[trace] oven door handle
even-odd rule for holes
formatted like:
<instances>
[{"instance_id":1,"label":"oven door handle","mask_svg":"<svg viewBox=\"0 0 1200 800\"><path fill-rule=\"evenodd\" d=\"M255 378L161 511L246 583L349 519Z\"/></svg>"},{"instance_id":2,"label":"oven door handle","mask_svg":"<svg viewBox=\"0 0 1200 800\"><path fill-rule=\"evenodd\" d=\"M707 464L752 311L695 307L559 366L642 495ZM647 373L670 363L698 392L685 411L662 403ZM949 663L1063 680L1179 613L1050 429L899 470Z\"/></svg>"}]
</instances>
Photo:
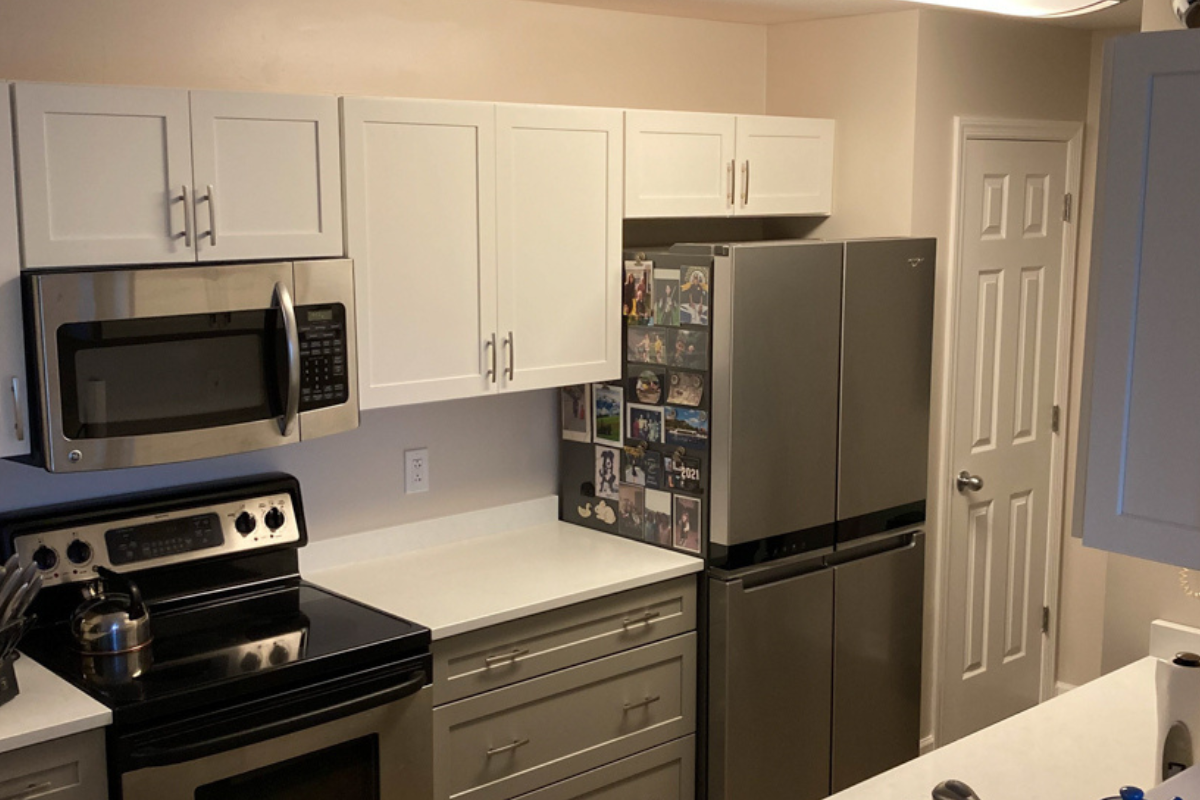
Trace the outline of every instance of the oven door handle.
<instances>
[{"instance_id":1,"label":"oven door handle","mask_svg":"<svg viewBox=\"0 0 1200 800\"><path fill-rule=\"evenodd\" d=\"M280 309L283 317L286 337L286 354L288 369L288 382L284 416L280 423L281 434L285 437L292 435L298 417L300 397L300 346L297 319L292 298L287 287L282 281L275 284L274 301Z\"/></svg>"},{"instance_id":2,"label":"oven door handle","mask_svg":"<svg viewBox=\"0 0 1200 800\"><path fill-rule=\"evenodd\" d=\"M401 700L417 693L427 683L427 674L422 668L399 684L364 696L246 729L166 747L144 746L132 750L125 760L125 771L183 763L218 753L244 748L258 743L354 715Z\"/></svg>"}]
</instances>

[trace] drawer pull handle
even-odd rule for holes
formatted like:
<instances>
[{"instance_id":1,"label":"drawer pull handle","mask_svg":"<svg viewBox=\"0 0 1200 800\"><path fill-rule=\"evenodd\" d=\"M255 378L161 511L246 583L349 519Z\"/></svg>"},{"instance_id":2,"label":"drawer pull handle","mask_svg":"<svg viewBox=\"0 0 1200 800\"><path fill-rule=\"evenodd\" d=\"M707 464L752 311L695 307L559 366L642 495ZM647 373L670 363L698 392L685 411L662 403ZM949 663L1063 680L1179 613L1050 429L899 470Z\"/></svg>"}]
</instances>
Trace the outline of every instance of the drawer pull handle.
<instances>
[{"instance_id":1,"label":"drawer pull handle","mask_svg":"<svg viewBox=\"0 0 1200 800\"><path fill-rule=\"evenodd\" d=\"M488 758L498 755L514 751L530 743L530 739L526 738L525 739L515 740L509 744L489 749L485 752Z\"/></svg>"},{"instance_id":2,"label":"drawer pull handle","mask_svg":"<svg viewBox=\"0 0 1200 800\"><path fill-rule=\"evenodd\" d=\"M490 669L497 666L509 665L515 663L517 659L524 655L528 655L530 651L527 649L515 649L507 653L491 656L484 659L486 668Z\"/></svg>"},{"instance_id":3,"label":"drawer pull handle","mask_svg":"<svg viewBox=\"0 0 1200 800\"><path fill-rule=\"evenodd\" d=\"M25 800L43 792L48 789L53 788L53 782L46 782L38 784L31 784L14 795L7 795L1 800Z\"/></svg>"},{"instance_id":4,"label":"drawer pull handle","mask_svg":"<svg viewBox=\"0 0 1200 800\"><path fill-rule=\"evenodd\" d=\"M638 625L642 625L649 627L653 621L661 616L660 612L654 611L648 611L637 617L625 617L622 622L623 628L627 630L632 627Z\"/></svg>"},{"instance_id":5,"label":"drawer pull handle","mask_svg":"<svg viewBox=\"0 0 1200 800\"><path fill-rule=\"evenodd\" d=\"M623 706L623 711L627 713L633 710L641 708L647 708L652 704L661 700L661 696L648 696L641 701L634 703L625 703Z\"/></svg>"}]
</instances>

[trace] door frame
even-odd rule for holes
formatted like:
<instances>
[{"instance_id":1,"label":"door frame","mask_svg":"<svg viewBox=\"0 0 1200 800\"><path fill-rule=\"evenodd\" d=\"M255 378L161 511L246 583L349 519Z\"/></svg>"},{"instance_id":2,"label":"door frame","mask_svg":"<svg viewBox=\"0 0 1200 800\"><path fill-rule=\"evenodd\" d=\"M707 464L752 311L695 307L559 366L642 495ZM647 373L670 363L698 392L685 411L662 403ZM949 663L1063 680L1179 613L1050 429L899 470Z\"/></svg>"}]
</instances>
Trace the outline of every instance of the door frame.
<instances>
[{"instance_id":1,"label":"door frame","mask_svg":"<svg viewBox=\"0 0 1200 800\"><path fill-rule=\"evenodd\" d=\"M1083 159L1083 123L955 116L954 125L953 180L946 286L949 299L941 331L947 346L942 367L941 411L936 422L942 432L934 497L939 538L936 550L936 568L934 629L933 704L933 744L937 742L942 726L944 681L950 656L946 651L946 602L949 591L949 546L954 494L953 433L952 426L958 382L954 344L958 335L958 313L961 300L962 223L965 198L965 153L968 142L981 140L1059 142L1067 145L1066 191L1074 197L1072 219L1064 223L1057 358L1054 398L1061 411L1059 431L1052 443L1049 537L1045 573L1045 604L1050 610L1052 625L1043 645L1039 703L1054 696L1058 638L1060 573L1066 480L1066 460L1072 342Z\"/></svg>"}]
</instances>

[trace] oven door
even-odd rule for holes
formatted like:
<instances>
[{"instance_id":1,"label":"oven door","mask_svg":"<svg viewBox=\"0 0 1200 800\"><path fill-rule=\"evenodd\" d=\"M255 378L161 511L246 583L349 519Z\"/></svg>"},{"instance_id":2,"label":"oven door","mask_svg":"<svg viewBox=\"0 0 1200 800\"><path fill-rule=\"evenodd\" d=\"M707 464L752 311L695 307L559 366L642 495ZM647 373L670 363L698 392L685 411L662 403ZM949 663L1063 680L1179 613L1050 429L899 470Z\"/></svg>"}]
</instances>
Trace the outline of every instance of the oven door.
<instances>
[{"instance_id":1,"label":"oven door","mask_svg":"<svg viewBox=\"0 0 1200 800\"><path fill-rule=\"evenodd\" d=\"M432 693L424 667L382 689L326 704L324 691L306 692L290 704L224 719L185 723L182 732L117 748L112 760L114 800L362 800L428 800L432 795Z\"/></svg>"},{"instance_id":2,"label":"oven door","mask_svg":"<svg viewBox=\"0 0 1200 800\"><path fill-rule=\"evenodd\" d=\"M32 274L29 278L42 417L43 460L52 473L152 465L244 452L298 441L299 344L293 303L294 281L291 262L247 265Z\"/></svg>"}]
</instances>

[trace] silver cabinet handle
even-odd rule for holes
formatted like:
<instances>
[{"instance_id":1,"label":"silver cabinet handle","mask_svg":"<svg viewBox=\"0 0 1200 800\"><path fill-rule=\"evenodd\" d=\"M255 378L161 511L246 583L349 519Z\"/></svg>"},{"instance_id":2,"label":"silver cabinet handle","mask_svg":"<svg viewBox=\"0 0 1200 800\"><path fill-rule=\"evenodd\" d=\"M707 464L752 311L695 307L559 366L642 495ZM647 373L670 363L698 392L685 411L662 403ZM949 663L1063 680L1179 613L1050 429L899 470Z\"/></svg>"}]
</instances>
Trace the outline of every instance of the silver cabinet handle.
<instances>
[{"instance_id":1,"label":"silver cabinet handle","mask_svg":"<svg viewBox=\"0 0 1200 800\"><path fill-rule=\"evenodd\" d=\"M742 207L746 207L749 201L750 179L750 163L748 159L743 165Z\"/></svg>"},{"instance_id":2,"label":"silver cabinet handle","mask_svg":"<svg viewBox=\"0 0 1200 800\"><path fill-rule=\"evenodd\" d=\"M489 749L485 752L488 758L505 753L512 752L530 743L529 738L515 740L509 744Z\"/></svg>"},{"instance_id":3,"label":"silver cabinet handle","mask_svg":"<svg viewBox=\"0 0 1200 800\"><path fill-rule=\"evenodd\" d=\"M977 492L984 488L984 482L981 477L972 475L964 469L956 478L956 485L957 489L960 493Z\"/></svg>"},{"instance_id":4,"label":"silver cabinet handle","mask_svg":"<svg viewBox=\"0 0 1200 800\"><path fill-rule=\"evenodd\" d=\"M508 381L514 380L515 372L515 338L513 332L509 330L505 343L507 358L506 377Z\"/></svg>"},{"instance_id":5,"label":"silver cabinet handle","mask_svg":"<svg viewBox=\"0 0 1200 800\"><path fill-rule=\"evenodd\" d=\"M661 700L661 696L647 696L641 701L633 703L624 703L623 708L624 712L628 712L640 708L645 708L656 702Z\"/></svg>"},{"instance_id":6,"label":"silver cabinet handle","mask_svg":"<svg viewBox=\"0 0 1200 800\"><path fill-rule=\"evenodd\" d=\"M216 204L215 193L213 185L207 185L207 199L210 227L208 232L211 246L215 247L217 244Z\"/></svg>"},{"instance_id":7,"label":"silver cabinet handle","mask_svg":"<svg viewBox=\"0 0 1200 800\"><path fill-rule=\"evenodd\" d=\"M299 414L300 388L300 348L298 328L293 302L287 286L281 281L275 284L274 303L280 308L283 315L287 344L288 385L285 414L280 424L281 434L286 437L291 435Z\"/></svg>"},{"instance_id":8,"label":"silver cabinet handle","mask_svg":"<svg viewBox=\"0 0 1200 800\"><path fill-rule=\"evenodd\" d=\"M732 208L735 204L735 181L736 159L729 161L728 174L728 181L727 204Z\"/></svg>"},{"instance_id":9,"label":"silver cabinet handle","mask_svg":"<svg viewBox=\"0 0 1200 800\"><path fill-rule=\"evenodd\" d=\"M182 185L182 201L184 208L184 234L185 247L190 248L193 246L193 216L194 210L192 202L191 191L189 185Z\"/></svg>"},{"instance_id":10,"label":"silver cabinet handle","mask_svg":"<svg viewBox=\"0 0 1200 800\"><path fill-rule=\"evenodd\" d=\"M654 611L649 611L637 617L625 617L622 622L623 628L628 629L636 625L644 625L648 628L654 620L661 616L660 612Z\"/></svg>"},{"instance_id":11,"label":"silver cabinet handle","mask_svg":"<svg viewBox=\"0 0 1200 800\"><path fill-rule=\"evenodd\" d=\"M16 439L19 443L25 441L25 429L22 411L20 393L20 379L13 376L11 386L14 408L14 426Z\"/></svg>"},{"instance_id":12,"label":"silver cabinet handle","mask_svg":"<svg viewBox=\"0 0 1200 800\"><path fill-rule=\"evenodd\" d=\"M16 794L4 795L0 800L25 800L43 792L45 790L53 788L53 782L46 782L37 784L31 784L20 790Z\"/></svg>"},{"instance_id":13,"label":"silver cabinet handle","mask_svg":"<svg viewBox=\"0 0 1200 800\"><path fill-rule=\"evenodd\" d=\"M496 369L497 365L496 354L496 334L492 333L489 341L485 343L485 356L489 361L490 365L486 373L486 378L490 379L491 383L495 384L497 380L497 374Z\"/></svg>"},{"instance_id":14,"label":"silver cabinet handle","mask_svg":"<svg viewBox=\"0 0 1200 800\"><path fill-rule=\"evenodd\" d=\"M524 655L528 655L530 651L527 649L515 649L507 653L491 656L484 659L486 669L491 669L496 666L509 665L515 663L517 659Z\"/></svg>"}]
</instances>

